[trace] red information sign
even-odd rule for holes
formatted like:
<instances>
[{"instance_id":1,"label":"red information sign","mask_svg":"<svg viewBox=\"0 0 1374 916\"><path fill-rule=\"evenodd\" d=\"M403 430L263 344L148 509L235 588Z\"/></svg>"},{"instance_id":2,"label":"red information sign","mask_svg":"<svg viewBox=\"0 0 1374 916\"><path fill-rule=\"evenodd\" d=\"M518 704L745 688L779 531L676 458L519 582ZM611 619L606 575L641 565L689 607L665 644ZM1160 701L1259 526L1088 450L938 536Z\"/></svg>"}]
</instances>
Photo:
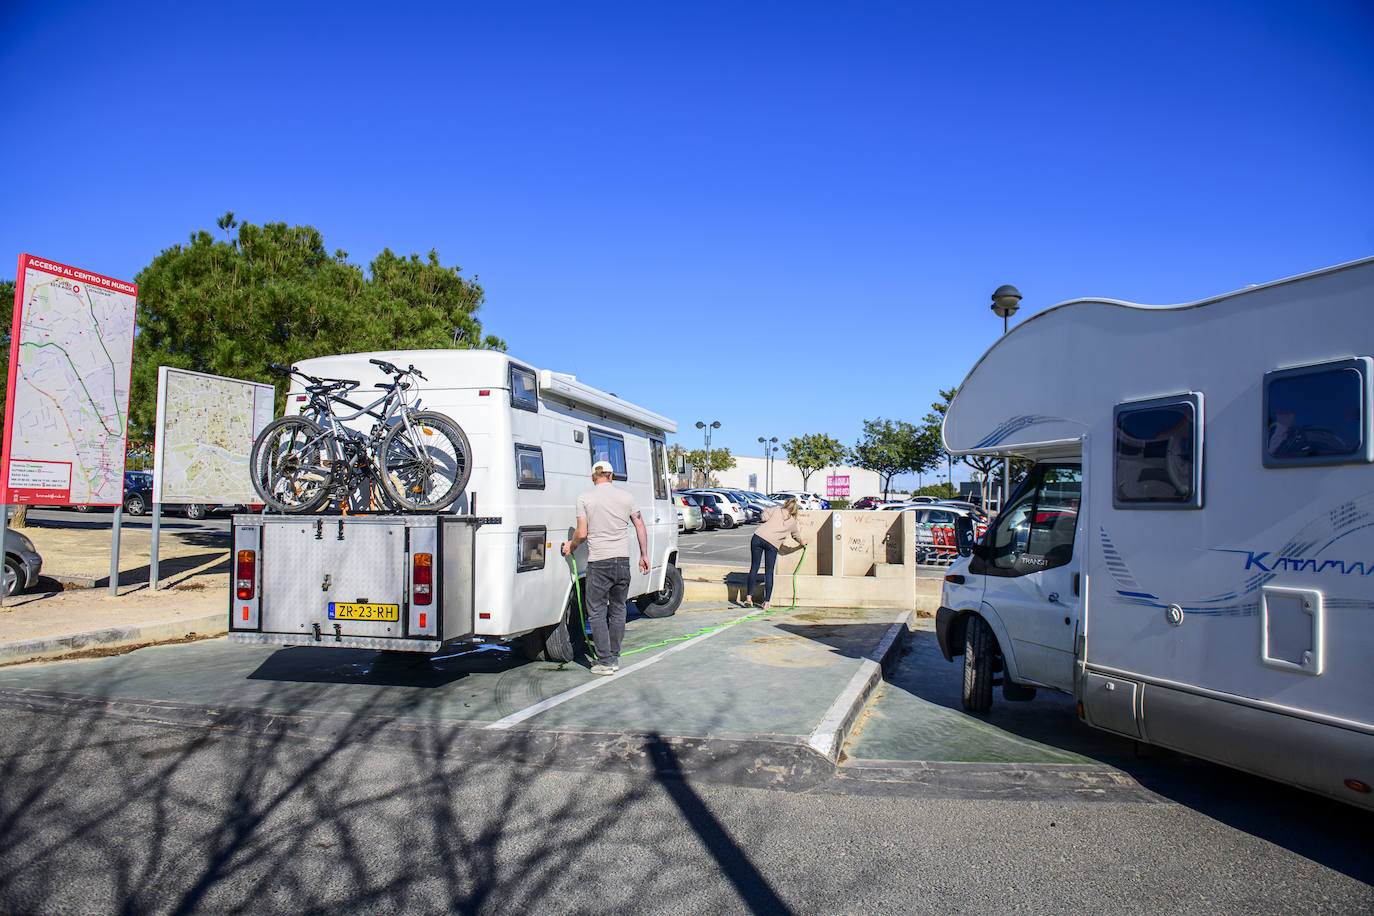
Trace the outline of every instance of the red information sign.
<instances>
[{"instance_id":1,"label":"red information sign","mask_svg":"<svg viewBox=\"0 0 1374 916\"><path fill-rule=\"evenodd\" d=\"M30 255L20 255L15 296L3 442L0 446L0 503L25 503L117 505L122 501L137 285Z\"/></svg>"}]
</instances>

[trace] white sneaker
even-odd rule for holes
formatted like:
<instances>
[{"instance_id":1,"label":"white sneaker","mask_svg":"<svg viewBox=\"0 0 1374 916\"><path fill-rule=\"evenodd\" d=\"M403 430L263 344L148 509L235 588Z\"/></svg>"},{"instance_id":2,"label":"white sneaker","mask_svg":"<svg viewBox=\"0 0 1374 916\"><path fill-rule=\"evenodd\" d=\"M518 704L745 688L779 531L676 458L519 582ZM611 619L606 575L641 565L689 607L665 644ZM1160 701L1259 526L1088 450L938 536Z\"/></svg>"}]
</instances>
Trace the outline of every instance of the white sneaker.
<instances>
[{"instance_id":1,"label":"white sneaker","mask_svg":"<svg viewBox=\"0 0 1374 916\"><path fill-rule=\"evenodd\" d=\"M591 666L590 671L596 675L609 675L618 670L618 666L609 666L599 663Z\"/></svg>"}]
</instances>

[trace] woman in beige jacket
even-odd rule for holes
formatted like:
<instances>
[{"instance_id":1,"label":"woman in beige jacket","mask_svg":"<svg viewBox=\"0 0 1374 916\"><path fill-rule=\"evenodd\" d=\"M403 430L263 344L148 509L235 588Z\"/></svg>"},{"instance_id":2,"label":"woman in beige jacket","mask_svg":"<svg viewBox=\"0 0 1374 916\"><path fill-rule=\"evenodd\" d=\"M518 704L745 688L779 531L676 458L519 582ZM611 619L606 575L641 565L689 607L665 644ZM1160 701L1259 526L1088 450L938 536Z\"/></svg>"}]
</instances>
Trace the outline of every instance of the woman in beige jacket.
<instances>
[{"instance_id":1,"label":"woman in beige jacket","mask_svg":"<svg viewBox=\"0 0 1374 916\"><path fill-rule=\"evenodd\" d=\"M764 598L762 609L769 610L773 588L774 568L779 549L783 541L789 534L803 546L807 543L800 537L797 519L798 505L795 499L788 498L782 506L771 507L764 512L761 523L751 539L751 566L746 582L746 593L743 602L745 606L752 606L755 586L760 559L763 558L765 567Z\"/></svg>"}]
</instances>

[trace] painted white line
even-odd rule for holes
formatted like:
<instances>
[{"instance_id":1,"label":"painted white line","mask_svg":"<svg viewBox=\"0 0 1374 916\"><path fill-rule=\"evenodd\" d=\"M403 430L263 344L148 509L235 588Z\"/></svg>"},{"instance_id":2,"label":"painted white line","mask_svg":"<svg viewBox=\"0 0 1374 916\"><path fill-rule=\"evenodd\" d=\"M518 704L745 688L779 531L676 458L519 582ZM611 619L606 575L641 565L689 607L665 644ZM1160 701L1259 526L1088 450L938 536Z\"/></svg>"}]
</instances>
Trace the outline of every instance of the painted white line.
<instances>
[{"instance_id":1,"label":"painted white line","mask_svg":"<svg viewBox=\"0 0 1374 916\"><path fill-rule=\"evenodd\" d=\"M846 687L832 704L829 710L808 740L808 746L831 761L837 760L843 739L862 703L882 675L881 661L905 627L913 610L903 610L889 627L883 639L871 654L864 659Z\"/></svg>"},{"instance_id":2,"label":"painted white line","mask_svg":"<svg viewBox=\"0 0 1374 916\"><path fill-rule=\"evenodd\" d=\"M609 676L598 676L593 680L525 708L486 725L485 729L507 729L530 718L650 665L672 654L723 631L727 627L752 616L755 611L727 623L716 629L680 643L658 654L626 667Z\"/></svg>"}]
</instances>

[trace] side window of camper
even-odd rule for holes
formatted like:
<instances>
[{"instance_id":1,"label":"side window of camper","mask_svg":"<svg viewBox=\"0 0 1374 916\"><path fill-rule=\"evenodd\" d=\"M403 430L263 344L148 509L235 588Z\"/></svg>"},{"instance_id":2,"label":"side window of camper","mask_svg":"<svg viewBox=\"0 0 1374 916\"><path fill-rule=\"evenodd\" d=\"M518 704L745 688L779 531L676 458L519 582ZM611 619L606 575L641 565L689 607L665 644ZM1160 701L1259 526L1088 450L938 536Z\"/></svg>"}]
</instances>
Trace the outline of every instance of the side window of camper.
<instances>
[{"instance_id":1,"label":"side window of camper","mask_svg":"<svg viewBox=\"0 0 1374 916\"><path fill-rule=\"evenodd\" d=\"M1374 459L1370 430L1371 380L1370 357L1361 357L1311 366L1272 371L1264 377L1264 465L1271 467L1302 465L1369 462Z\"/></svg>"},{"instance_id":2,"label":"side window of camper","mask_svg":"<svg viewBox=\"0 0 1374 916\"><path fill-rule=\"evenodd\" d=\"M666 451L664 443L654 438L651 442L651 459L653 467L654 493L655 499L668 499L668 488L666 466Z\"/></svg>"},{"instance_id":3,"label":"side window of camper","mask_svg":"<svg viewBox=\"0 0 1374 916\"><path fill-rule=\"evenodd\" d=\"M510 400L512 407L537 412L538 408L537 386L534 370L512 363L509 367L509 378Z\"/></svg>"},{"instance_id":4,"label":"side window of camper","mask_svg":"<svg viewBox=\"0 0 1374 916\"><path fill-rule=\"evenodd\" d=\"M517 488L524 489L545 489L545 478L542 451L540 447L518 444L515 445L516 475Z\"/></svg>"},{"instance_id":5,"label":"side window of camper","mask_svg":"<svg viewBox=\"0 0 1374 916\"><path fill-rule=\"evenodd\" d=\"M547 531L544 526L519 527L518 536L517 572L544 569L547 543L546 539Z\"/></svg>"},{"instance_id":6,"label":"side window of camper","mask_svg":"<svg viewBox=\"0 0 1374 916\"><path fill-rule=\"evenodd\" d=\"M614 480L627 480L624 438L617 434L592 428L589 432L591 462L608 461L614 469Z\"/></svg>"},{"instance_id":7,"label":"side window of camper","mask_svg":"<svg viewBox=\"0 0 1374 916\"><path fill-rule=\"evenodd\" d=\"M1181 395L1117 405L1114 414L1114 507L1119 508L1200 508L1202 504L1202 395L1196 391Z\"/></svg>"},{"instance_id":8,"label":"side window of camper","mask_svg":"<svg viewBox=\"0 0 1374 916\"><path fill-rule=\"evenodd\" d=\"M1041 465L1034 469L1028 483L1014 498L989 533L987 567L970 571L1012 577L1025 575L1065 565L1072 558L1081 492L1082 468L1075 465Z\"/></svg>"}]
</instances>

